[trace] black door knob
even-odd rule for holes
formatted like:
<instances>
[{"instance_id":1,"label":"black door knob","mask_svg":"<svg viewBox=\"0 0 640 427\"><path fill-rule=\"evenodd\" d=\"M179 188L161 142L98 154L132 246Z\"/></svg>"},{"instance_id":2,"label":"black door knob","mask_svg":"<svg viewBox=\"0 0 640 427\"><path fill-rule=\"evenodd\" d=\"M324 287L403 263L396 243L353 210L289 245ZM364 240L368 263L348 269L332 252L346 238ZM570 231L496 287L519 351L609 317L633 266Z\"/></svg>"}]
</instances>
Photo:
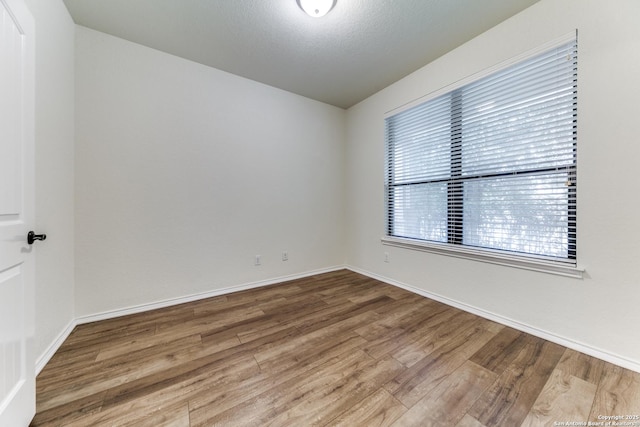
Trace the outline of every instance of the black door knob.
<instances>
[{"instance_id":1,"label":"black door knob","mask_svg":"<svg viewBox=\"0 0 640 427\"><path fill-rule=\"evenodd\" d=\"M33 244L35 240L45 240L46 238L46 234L35 234L35 232L33 231L29 231L27 237L27 241L29 245Z\"/></svg>"}]
</instances>

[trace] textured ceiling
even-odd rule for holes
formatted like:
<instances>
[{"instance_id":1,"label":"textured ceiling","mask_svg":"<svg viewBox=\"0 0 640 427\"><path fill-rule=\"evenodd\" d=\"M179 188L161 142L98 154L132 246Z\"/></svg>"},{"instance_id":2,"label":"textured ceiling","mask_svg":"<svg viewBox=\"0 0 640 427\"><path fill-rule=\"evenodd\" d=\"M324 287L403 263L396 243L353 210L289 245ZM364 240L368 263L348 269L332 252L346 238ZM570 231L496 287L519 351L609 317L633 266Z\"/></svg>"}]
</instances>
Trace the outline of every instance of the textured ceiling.
<instances>
[{"instance_id":1,"label":"textured ceiling","mask_svg":"<svg viewBox=\"0 0 640 427\"><path fill-rule=\"evenodd\" d=\"M323 18L312 18L303 13L294 0L64 0L76 23L109 34L336 106L348 108L533 4L539 0L338 0L334 9Z\"/></svg>"}]
</instances>

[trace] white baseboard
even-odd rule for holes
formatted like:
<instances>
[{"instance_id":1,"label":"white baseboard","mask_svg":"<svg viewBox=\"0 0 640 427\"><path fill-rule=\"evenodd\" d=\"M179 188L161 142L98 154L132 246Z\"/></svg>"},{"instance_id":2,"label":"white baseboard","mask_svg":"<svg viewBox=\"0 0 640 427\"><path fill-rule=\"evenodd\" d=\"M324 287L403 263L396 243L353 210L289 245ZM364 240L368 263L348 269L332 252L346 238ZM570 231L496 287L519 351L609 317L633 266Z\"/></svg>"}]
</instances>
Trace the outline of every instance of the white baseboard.
<instances>
[{"instance_id":1,"label":"white baseboard","mask_svg":"<svg viewBox=\"0 0 640 427\"><path fill-rule=\"evenodd\" d=\"M57 337L47 348L43 354L36 360L35 375L38 375L71 333L77 324L76 319L72 319L66 327Z\"/></svg>"},{"instance_id":2,"label":"white baseboard","mask_svg":"<svg viewBox=\"0 0 640 427\"><path fill-rule=\"evenodd\" d=\"M339 270L346 269L346 266L342 265L302 273L284 276L228 287L190 295L182 297L173 298L139 305L82 316L76 318L76 324L82 324L124 316L185 303L218 296L251 289L281 283L287 281L303 278Z\"/></svg>"},{"instance_id":3,"label":"white baseboard","mask_svg":"<svg viewBox=\"0 0 640 427\"><path fill-rule=\"evenodd\" d=\"M347 267L343 265L316 270L264 280L214 290L171 299L133 306L121 309L112 310L90 315L81 316L72 320L67 326L49 346L43 354L36 360L35 375L39 374L77 325L129 315L199 300L240 291L276 284L291 280L299 279L329 272L341 270Z\"/></svg>"},{"instance_id":4,"label":"white baseboard","mask_svg":"<svg viewBox=\"0 0 640 427\"><path fill-rule=\"evenodd\" d=\"M485 310L436 294L415 287L365 270L350 266L345 266L349 270L406 290L413 293L438 301L445 304L513 328L521 331L594 357L630 370L640 373L640 362L623 357L549 332Z\"/></svg>"},{"instance_id":5,"label":"white baseboard","mask_svg":"<svg viewBox=\"0 0 640 427\"><path fill-rule=\"evenodd\" d=\"M89 315L81 316L71 321L39 358L36 362L36 374L37 376L77 325L128 315L226 294L280 283L343 269L347 269L408 291L443 303L448 305L530 334L636 372L640 373L640 363L593 347L505 317L440 295L431 293L404 283L364 270L351 266L342 265L333 267L243 284L182 297L175 298Z\"/></svg>"}]
</instances>

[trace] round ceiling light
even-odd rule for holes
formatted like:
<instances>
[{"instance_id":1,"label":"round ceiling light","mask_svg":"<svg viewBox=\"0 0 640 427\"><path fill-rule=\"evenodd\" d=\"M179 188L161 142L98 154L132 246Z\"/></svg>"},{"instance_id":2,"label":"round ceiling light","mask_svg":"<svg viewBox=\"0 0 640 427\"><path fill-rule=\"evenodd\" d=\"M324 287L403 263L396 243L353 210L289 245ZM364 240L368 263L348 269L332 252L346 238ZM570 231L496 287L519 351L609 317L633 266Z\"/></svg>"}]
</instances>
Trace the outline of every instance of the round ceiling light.
<instances>
[{"instance_id":1,"label":"round ceiling light","mask_svg":"<svg viewBox=\"0 0 640 427\"><path fill-rule=\"evenodd\" d=\"M325 15L335 6L336 0L296 0L301 9L310 16L315 17L321 17Z\"/></svg>"}]
</instances>

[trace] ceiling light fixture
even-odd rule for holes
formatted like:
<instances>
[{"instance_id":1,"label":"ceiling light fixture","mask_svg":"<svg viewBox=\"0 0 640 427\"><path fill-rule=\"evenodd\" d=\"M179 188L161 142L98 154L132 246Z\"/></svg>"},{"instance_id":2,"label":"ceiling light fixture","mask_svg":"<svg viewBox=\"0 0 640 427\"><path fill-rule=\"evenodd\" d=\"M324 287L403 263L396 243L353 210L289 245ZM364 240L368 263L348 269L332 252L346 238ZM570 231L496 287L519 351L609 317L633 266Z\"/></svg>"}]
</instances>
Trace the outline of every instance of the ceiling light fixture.
<instances>
[{"instance_id":1,"label":"ceiling light fixture","mask_svg":"<svg viewBox=\"0 0 640 427\"><path fill-rule=\"evenodd\" d=\"M297 0L299 7L306 13L310 16L315 17L321 17L325 15L335 6L336 0Z\"/></svg>"}]
</instances>

